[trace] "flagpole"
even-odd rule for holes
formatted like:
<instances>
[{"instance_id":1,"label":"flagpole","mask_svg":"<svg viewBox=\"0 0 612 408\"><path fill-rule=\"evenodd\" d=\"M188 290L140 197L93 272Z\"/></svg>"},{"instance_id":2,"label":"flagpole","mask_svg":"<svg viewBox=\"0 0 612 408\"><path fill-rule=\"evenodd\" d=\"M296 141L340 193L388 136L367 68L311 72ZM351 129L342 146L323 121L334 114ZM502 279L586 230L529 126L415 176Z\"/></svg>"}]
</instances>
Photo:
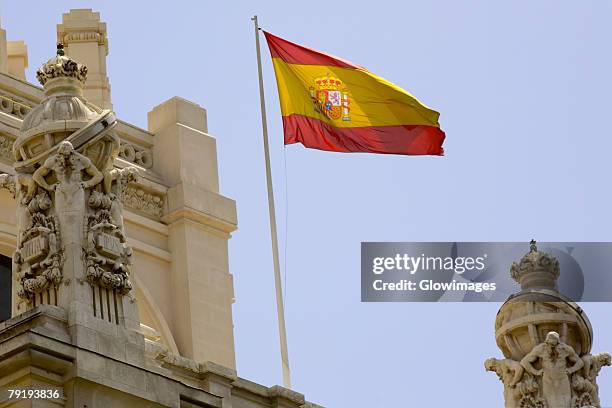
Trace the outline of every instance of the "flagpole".
<instances>
[{"instance_id":1,"label":"flagpole","mask_svg":"<svg viewBox=\"0 0 612 408\"><path fill-rule=\"evenodd\" d=\"M267 186L270 223L270 231L271 235L275 282L277 311L282 365L283 385L286 388L291 388L290 372L284 312L282 286L280 269L276 221L274 199L269 150L268 134L264 92L263 78L259 34L259 29L257 17L256 15L251 18L254 23L259 82L260 103L265 162Z\"/></svg>"}]
</instances>

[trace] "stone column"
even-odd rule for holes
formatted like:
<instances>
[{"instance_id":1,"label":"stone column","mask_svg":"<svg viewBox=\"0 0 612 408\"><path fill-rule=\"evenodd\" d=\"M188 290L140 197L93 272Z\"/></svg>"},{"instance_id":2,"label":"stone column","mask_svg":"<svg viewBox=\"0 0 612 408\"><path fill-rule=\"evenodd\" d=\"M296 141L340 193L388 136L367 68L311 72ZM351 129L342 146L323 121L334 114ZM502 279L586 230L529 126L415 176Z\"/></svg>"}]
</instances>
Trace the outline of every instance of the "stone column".
<instances>
[{"instance_id":1,"label":"stone column","mask_svg":"<svg viewBox=\"0 0 612 408\"><path fill-rule=\"evenodd\" d=\"M521 285L521 291L511 296L501 307L496 318L495 329L496 341L505 358L501 359L491 358L486 360L485 369L496 373L504 386L505 408L582 408L601 407L596 379L602 367L611 365L610 354L604 353L592 355L591 350L593 332L589 320L582 309L557 291L556 282L560 273L558 260L548 254L537 250L535 241L531 241L530 251L517 263L513 263L511 270L512 277Z\"/></svg>"},{"instance_id":2,"label":"stone column","mask_svg":"<svg viewBox=\"0 0 612 408\"><path fill-rule=\"evenodd\" d=\"M172 255L171 289L173 298L174 332L180 354L200 362L210 361L235 370L235 359L232 316L233 283L228 264L228 239L236 227L235 202L220 195L217 169L216 140L207 134L206 111L197 105L181 98L173 98L152 109L148 116L149 130L155 134L154 154L155 172L163 175L168 186L168 214L162 219L169 226L169 251Z\"/></svg>"}]
</instances>

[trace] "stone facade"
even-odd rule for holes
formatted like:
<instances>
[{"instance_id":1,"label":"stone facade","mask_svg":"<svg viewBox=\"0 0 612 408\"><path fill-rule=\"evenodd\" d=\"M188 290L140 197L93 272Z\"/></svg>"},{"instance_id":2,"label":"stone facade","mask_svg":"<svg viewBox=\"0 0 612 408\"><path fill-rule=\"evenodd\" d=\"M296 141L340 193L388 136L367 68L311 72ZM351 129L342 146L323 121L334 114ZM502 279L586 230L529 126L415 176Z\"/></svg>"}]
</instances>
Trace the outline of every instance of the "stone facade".
<instances>
[{"instance_id":1,"label":"stone facade","mask_svg":"<svg viewBox=\"0 0 612 408\"><path fill-rule=\"evenodd\" d=\"M518 263L514 263L511 268L512 277L521 285L521 291L508 299L499 310L495 325L496 341L505 358L501 359L491 358L485 361L485 369L496 373L504 386L505 408L601 408L597 378L602 368L611 365L610 353L591 354L593 332L587 316L582 309L557 291L556 282L561 272L558 261L550 255L537 250L536 243L532 241L530 250Z\"/></svg>"},{"instance_id":2,"label":"stone facade","mask_svg":"<svg viewBox=\"0 0 612 408\"><path fill-rule=\"evenodd\" d=\"M12 318L0 324L0 406L73 407L317 407L305 401L302 394L276 386L269 388L242 379L236 374L232 316L233 285L228 266L228 241L237 224L235 202L219 194L216 142L207 132L206 111L199 106L176 96L154 108L148 115L148 130L140 129L114 117L106 68L108 41L105 25L92 10L71 10L58 27L58 52L36 72L43 90L24 81L27 56L25 45L11 47L0 30L0 35L0 123L0 254L13 258ZM32 389L54 391L49 398L25 399L8 398L10 390Z\"/></svg>"}]
</instances>

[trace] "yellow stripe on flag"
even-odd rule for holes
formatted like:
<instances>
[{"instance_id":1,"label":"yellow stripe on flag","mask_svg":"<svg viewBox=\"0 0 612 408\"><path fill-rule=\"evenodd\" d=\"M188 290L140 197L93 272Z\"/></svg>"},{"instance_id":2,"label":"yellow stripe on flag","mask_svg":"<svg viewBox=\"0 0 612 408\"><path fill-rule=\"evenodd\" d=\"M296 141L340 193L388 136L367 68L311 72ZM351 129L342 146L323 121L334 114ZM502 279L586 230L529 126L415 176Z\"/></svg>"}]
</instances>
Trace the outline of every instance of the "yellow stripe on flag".
<instances>
[{"instance_id":1,"label":"yellow stripe on flag","mask_svg":"<svg viewBox=\"0 0 612 408\"><path fill-rule=\"evenodd\" d=\"M409 124L439 127L438 123L439 113L425 106L409 93L396 85L367 71L333 66L290 64L278 58L273 58L273 62L278 84L282 116L297 114L325 121L335 127L350 128L376 126L389 126ZM348 93L350 120L332 120L325 115L316 111L311 96L313 89L316 93L316 79L327 78L339 78L342 82L342 89Z\"/></svg>"}]
</instances>

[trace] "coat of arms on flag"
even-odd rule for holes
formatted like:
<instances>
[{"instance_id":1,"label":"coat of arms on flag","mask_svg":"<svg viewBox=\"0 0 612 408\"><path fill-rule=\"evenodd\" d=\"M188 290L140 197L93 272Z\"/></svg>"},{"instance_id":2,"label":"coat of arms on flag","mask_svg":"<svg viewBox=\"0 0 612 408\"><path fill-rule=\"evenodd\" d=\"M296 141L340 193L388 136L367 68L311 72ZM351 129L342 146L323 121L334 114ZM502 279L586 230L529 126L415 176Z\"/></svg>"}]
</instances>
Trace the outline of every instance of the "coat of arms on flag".
<instances>
[{"instance_id":1,"label":"coat of arms on flag","mask_svg":"<svg viewBox=\"0 0 612 408\"><path fill-rule=\"evenodd\" d=\"M321 113L332 120L337 120L350 121L349 95L347 90L343 88L343 82L339 79L328 75L327 77L315 78L314 85L309 88L311 98L316 112Z\"/></svg>"}]
</instances>

